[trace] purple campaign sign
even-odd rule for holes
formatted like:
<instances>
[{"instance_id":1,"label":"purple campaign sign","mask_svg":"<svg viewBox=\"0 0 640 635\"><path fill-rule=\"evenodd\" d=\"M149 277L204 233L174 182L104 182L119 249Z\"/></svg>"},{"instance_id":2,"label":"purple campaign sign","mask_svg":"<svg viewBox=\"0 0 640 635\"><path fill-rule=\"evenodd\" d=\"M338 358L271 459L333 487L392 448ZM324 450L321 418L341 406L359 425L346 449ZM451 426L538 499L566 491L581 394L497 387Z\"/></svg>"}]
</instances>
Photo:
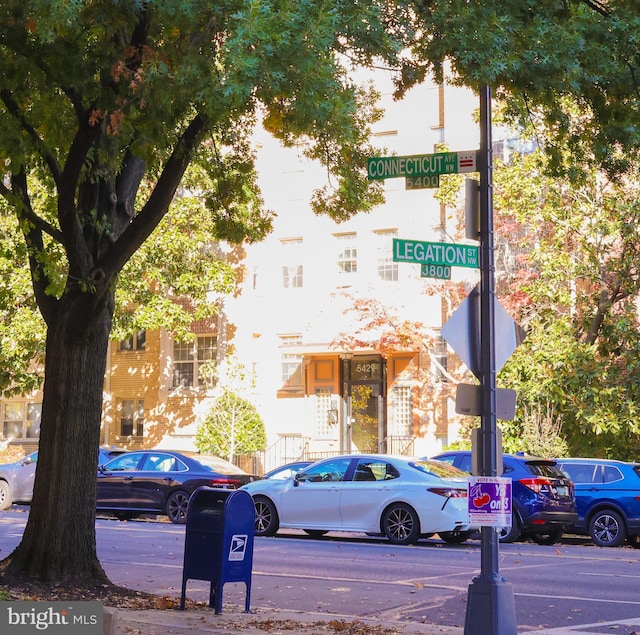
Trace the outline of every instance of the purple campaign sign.
<instances>
[{"instance_id":1,"label":"purple campaign sign","mask_svg":"<svg viewBox=\"0 0 640 635\"><path fill-rule=\"evenodd\" d=\"M470 524L476 526L511 527L512 495L512 483L510 478L473 476L469 478L468 493L468 508Z\"/></svg>"}]
</instances>

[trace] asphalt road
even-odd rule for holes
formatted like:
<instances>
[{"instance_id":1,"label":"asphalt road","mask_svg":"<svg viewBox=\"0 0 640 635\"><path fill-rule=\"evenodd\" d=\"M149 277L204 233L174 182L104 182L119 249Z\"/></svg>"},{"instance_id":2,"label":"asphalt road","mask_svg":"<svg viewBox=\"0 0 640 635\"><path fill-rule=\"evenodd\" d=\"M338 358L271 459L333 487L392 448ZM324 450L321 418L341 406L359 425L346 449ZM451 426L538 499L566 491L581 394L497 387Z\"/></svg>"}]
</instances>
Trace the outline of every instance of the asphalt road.
<instances>
[{"instance_id":1,"label":"asphalt road","mask_svg":"<svg viewBox=\"0 0 640 635\"><path fill-rule=\"evenodd\" d=\"M481 550L479 540L452 547L432 538L413 546L395 546L372 537L340 535L335 538L313 539L296 531L272 538L257 538L255 542L251 597L251 608L337 613L359 617L370 616L452 626L464 626L469 585L479 572ZM636 633L624 621L640 617L640 550L629 547L600 549L581 539L571 539L554 546L519 543L500 546L499 571L513 589L518 630L522 633L548 628L576 627L580 624L602 624L602 630L589 628L588 633ZM112 581L132 588L180 598L181 593L185 528L165 522L132 521L124 522L99 518L96 522L99 558ZM20 541L29 509L15 507L0 514L0 558L8 554ZM244 606L245 584L231 583L224 586L223 601ZM187 586L187 598L202 601L208 598L208 581L190 580Z\"/></svg>"}]
</instances>

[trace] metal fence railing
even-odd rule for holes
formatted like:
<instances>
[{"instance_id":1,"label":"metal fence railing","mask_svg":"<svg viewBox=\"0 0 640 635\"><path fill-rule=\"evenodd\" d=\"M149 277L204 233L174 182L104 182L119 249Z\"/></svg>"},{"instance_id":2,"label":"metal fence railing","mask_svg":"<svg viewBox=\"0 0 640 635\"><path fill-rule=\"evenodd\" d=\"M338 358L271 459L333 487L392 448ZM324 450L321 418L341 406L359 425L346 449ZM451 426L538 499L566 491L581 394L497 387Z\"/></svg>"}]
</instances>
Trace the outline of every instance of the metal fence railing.
<instances>
[{"instance_id":1,"label":"metal fence railing","mask_svg":"<svg viewBox=\"0 0 640 635\"><path fill-rule=\"evenodd\" d=\"M290 462L299 461L315 461L349 453L339 450L314 450L311 438L296 435L282 437L265 450L250 456L243 455L234 457L233 463L242 469L252 474L261 475L270 470ZM380 442L378 448L380 453L410 456L414 454L415 437L407 435L390 435Z\"/></svg>"}]
</instances>

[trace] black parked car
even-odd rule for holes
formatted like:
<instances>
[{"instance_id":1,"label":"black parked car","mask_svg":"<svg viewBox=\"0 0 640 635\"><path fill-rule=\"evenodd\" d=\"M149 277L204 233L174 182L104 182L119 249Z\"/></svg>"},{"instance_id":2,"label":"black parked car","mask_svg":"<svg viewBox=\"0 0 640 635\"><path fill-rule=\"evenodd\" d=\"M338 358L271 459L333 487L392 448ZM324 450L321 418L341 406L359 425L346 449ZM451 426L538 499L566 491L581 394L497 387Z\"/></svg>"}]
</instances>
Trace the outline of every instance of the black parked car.
<instances>
[{"instance_id":1,"label":"black parked car","mask_svg":"<svg viewBox=\"0 0 640 635\"><path fill-rule=\"evenodd\" d=\"M501 534L500 542L513 542L522 537L527 537L539 544L553 544L559 540L564 532L578 520L573 483L553 460L518 454L503 454L503 476L512 478L512 503L513 515L511 528L505 528ZM448 462L468 473L472 471L472 460L471 451L450 451L431 457L439 460Z\"/></svg>"},{"instance_id":2,"label":"black parked car","mask_svg":"<svg viewBox=\"0 0 640 635\"><path fill-rule=\"evenodd\" d=\"M204 486L234 489L259 478L218 457L196 453L165 450L144 450L129 452L110 461L99 468L97 482L97 509L114 513L121 520L134 518L144 513L166 514L173 523L185 524L189 497L199 487Z\"/></svg>"},{"instance_id":3,"label":"black parked car","mask_svg":"<svg viewBox=\"0 0 640 635\"><path fill-rule=\"evenodd\" d=\"M579 519L571 531L578 534L588 534L596 545L603 547L612 547L622 545L626 538L629 543L636 547L640 546L640 464L615 460L580 458L557 459L559 466L573 479Z\"/></svg>"}]
</instances>

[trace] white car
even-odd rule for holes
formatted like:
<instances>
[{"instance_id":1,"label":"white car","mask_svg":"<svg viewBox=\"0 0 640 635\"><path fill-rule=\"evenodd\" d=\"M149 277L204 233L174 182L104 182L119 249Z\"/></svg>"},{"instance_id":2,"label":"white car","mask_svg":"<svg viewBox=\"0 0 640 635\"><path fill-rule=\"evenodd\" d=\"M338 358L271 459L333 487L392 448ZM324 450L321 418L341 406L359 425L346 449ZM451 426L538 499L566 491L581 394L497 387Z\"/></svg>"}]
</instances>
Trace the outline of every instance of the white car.
<instances>
[{"instance_id":1,"label":"white car","mask_svg":"<svg viewBox=\"0 0 640 635\"><path fill-rule=\"evenodd\" d=\"M272 536L281 528L301 529L310 535L320 536L330 531L359 532L384 535L394 544L410 544L436 533L448 543L462 543L470 534L467 501L468 475L452 466L438 460L380 455L343 455L314 463L287 479L269 479L259 480L242 487L253 496L256 514L255 536Z\"/></svg>"}]
</instances>

